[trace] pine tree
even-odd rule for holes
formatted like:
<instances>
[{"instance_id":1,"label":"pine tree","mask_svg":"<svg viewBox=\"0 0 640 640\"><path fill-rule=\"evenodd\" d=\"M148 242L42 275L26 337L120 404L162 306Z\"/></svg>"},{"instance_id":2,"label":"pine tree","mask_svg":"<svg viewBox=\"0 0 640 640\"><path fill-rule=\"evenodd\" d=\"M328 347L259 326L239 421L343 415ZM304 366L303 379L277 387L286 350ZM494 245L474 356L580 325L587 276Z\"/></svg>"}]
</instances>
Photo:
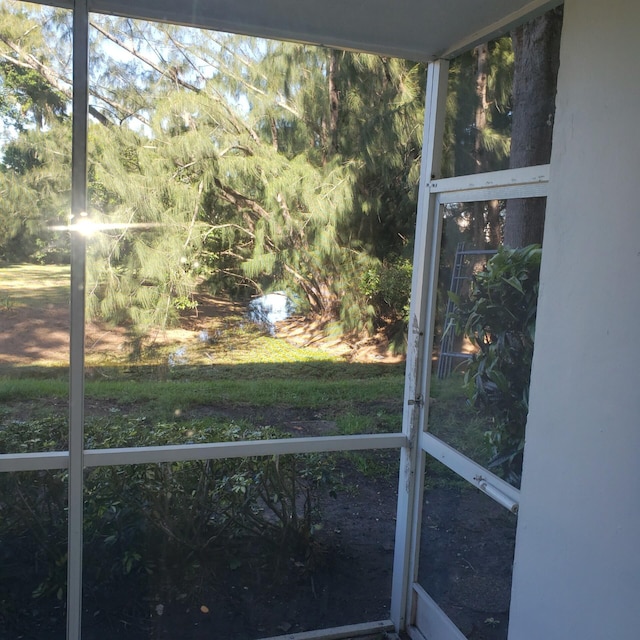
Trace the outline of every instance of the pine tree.
<instances>
[{"instance_id":1,"label":"pine tree","mask_svg":"<svg viewBox=\"0 0 640 640\"><path fill-rule=\"evenodd\" d=\"M244 288L252 292L283 288L298 296L304 308L326 320L340 320L344 329L361 329L376 312L358 283L390 255L400 256L409 250L416 196L421 135L422 68L405 62L285 43L270 42L116 18L94 17L92 35L89 169L91 216L103 224L103 231L89 240L90 309L102 318L128 323L141 336L151 325L163 325L175 315L177 307L191 304L196 285L206 279L211 286L238 293ZM14 68L26 69L67 107L69 70L62 45L54 65L17 47L15 33L5 30L4 41ZM36 166L24 167L21 184L37 197ZM19 134L17 144L26 145L28 134ZM123 56L107 55L119 46ZM11 169L11 158L5 153L5 166Z\"/></svg>"},{"instance_id":2,"label":"pine tree","mask_svg":"<svg viewBox=\"0 0 640 640\"><path fill-rule=\"evenodd\" d=\"M511 128L511 102L513 67L513 54L510 37L504 37L497 40L479 45L452 61L450 71L446 133L444 155L444 175L462 175L507 169L509 161ZM501 214L502 204L496 201L474 203L454 210L455 215L465 219L468 239L476 248L495 247L500 243L502 222Z\"/></svg>"}]
</instances>

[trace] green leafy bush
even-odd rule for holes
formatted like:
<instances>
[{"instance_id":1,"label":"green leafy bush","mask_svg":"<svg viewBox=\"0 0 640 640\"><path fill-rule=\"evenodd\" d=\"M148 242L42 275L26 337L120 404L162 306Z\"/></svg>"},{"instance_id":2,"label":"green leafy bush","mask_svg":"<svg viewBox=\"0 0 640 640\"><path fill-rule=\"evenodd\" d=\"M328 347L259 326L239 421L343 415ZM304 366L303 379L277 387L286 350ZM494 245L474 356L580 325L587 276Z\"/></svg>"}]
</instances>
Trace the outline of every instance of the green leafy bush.
<instances>
[{"instance_id":1,"label":"green leafy bush","mask_svg":"<svg viewBox=\"0 0 640 640\"><path fill-rule=\"evenodd\" d=\"M462 301L457 296L449 294L458 307L455 320L456 330L464 333L477 349L469 365L465 378L471 401L477 406L482 406L494 419L493 427L487 434L494 453L489 467L499 467L510 482L518 483L521 471L525 431L528 409L530 373L534 341L541 254L540 246L533 245L519 249L501 249L473 279L468 300Z\"/></svg>"},{"instance_id":2,"label":"green leafy bush","mask_svg":"<svg viewBox=\"0 0 640 640\"><path fill-rule=\"evenodd\" d=\"M412 271L412 264L410 260L403 258L397 258L382 262L375 267L367 270L362 278L360 286L361 291L372 303L381 317L389 317L393 319L407 319L409 314L409 301L411 289Z\"/></svg>"},{"instance_id":3,"label":"green leafy bush","mask_svg":"<svg viewBox=\"0 0 640 640\"><path fill-rule=\"evenodd\" d=\"M389 341L389 350L394 353L406 353L406 331L409 315L412 274L412 264L410 260L400 257L396 257L379 263L365 271L361 277L359 289L361 294L367 299L367 310L370 320L367 326L369 333L373 334L376 330L382 328Z\"/></svg>"},{"instance_id":4,"label":"green leafy bush","mask_svg":"<svg viewBox=\"0 0 640 640\"><path fill-rule=\"evenodd\" d=\"M131 588L140 581L153 584L153 589L167 601L177 596L169 585L181 584L181 590L196 589L204 567L215 574L234 568L250 547L253 554L263 555L263 563L279 563L282 557L305 561L312 551L313 535L319 524L318 500L321 487L331 485L334 470L326 455L311 454L100 467L88 470L85 479L84 528L85 587L87 598L99 600L104 589L127 584ZM41 582L31 595L64 598L66 579L66 471L43 471L35 473L0 474L0 538L5 552L33 565ZM154 444L215 442L286 437L270 426L257 430L232 422L199 421L156 423L140 418L117 416L93 420L86 426L86 442L92 448L143 446L152 439ZM66 421L61 416L26 422L8 421L0 432L0 450L31 451L65 447ZM0 589L3 607L14 601L13 590ZM5 569L0 569L0 583L10 584Z\"/></svg>"}]
</instances>

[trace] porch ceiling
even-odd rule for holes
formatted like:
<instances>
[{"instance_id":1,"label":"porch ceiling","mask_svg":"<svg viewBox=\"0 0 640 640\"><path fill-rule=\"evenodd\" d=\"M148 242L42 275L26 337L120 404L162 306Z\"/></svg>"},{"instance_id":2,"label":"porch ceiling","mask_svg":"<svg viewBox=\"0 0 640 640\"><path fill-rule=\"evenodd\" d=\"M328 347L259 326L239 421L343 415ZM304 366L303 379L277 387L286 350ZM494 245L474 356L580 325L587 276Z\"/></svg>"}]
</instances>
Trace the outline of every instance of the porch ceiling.
<instances>
[{"instance_id":1,"label":"porch ceiling","mask_svg":"<svg viewBox=\"0 0 640 640\"><path fill-rule=\"evenodd\" d=\"M441 57L448 57L501 33L532 16L561 3L561 0L87 0L90 11L210 28L217 30L278 39L297 41L394 56L420 61L428 61ZM54 4L71 8L74 0L49 0Z\"/></svg>"}]
</instances>

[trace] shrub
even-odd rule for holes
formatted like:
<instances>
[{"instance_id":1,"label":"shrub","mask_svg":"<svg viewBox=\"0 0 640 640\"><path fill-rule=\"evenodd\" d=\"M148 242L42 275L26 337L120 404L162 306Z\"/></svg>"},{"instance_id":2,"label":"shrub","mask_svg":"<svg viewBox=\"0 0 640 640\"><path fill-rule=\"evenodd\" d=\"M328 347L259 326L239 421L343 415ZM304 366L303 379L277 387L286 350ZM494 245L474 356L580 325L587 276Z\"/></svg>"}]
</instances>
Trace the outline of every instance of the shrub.
<instances>
[{"instance_id":1,"label":"shrub","mask_svg":"<svg viewBox=\"0 0 640 640\"><path fill-rule=\"evenodd\" d=\"M389 341L389 350L393 353L401 354L406 352L406 331L408 323L412 275L412 262L405 258L397 257L380 263L366 270L361 278L359 289L361 293L367 299L367 311L371 320L368 326L369 333L373 334L376 329L382 328Z\"/></svg>"},{"instance_id":2,"label":"shrub","mask_svg":"<svg viewBox=\"0 0 640 640\"><path fill-rule=\"evenodd\" d=\"M411 289L412 271L412 264L410 260L403 258L396 258L380 263L374 268L368 269L362 277L360 288L362 292L373 304L379 316L399 320L407 320L409 313L409 301Z\"/></svg>"},{"instance_id":3,"label":"shrub","mask_svg":"<svg viewBox=\"0 0 640 640\"><path fill-rule=\"evenodd\" d=\"M155 589L167 602L177 595L170 585L180 584L182 590L195 589L203 566L215 574L233 567L249 548L265 562L278 564L282 557L305 561L311 550L313 535L319 519L318 504L320 486L330 483L334 471L325 455L315 454L260 457L100 467L88 471L85 480L84 528L85 586L87 598L99 600L103 591L128 593L140 581L152 581ZM35 473L0 474L0 537L6 550L37 568L40 584L31 595L64 598L66 578L66 471L43 471ZM153 438L153 444L233 441L285 437L270 426L257 430L231 422L222 424L209 420L147 424L145 418L112 417L95 420L86 426L86 440L92 448L143 446ZM0 432L0 449L26 451L65 446L66 422L61 416L28 422L8 422ZM13 591L1 592L3 606L12 608ZM130 589L113 589L126 583Z\"/></svg>"},{"instance_id":4,"label":"shrub","mask_svg":"<svg viewBox=\"0 0 640 640\"><path fill-rule=\"evenodd\" d=\"M494 420L493 428L487 433L494 455L488 466L500 468L506 479L517 484L521 473L525 431L528 409L530 373L533 352L541 255L541 246L532 245L521 249L501 249L473 279L468 300L464 302L454 295L449 294L458 307L455 319L456 331L464 333L477 348L465 376L465 382L473 405L484 407Z\"/></svg>"}]
</instances>

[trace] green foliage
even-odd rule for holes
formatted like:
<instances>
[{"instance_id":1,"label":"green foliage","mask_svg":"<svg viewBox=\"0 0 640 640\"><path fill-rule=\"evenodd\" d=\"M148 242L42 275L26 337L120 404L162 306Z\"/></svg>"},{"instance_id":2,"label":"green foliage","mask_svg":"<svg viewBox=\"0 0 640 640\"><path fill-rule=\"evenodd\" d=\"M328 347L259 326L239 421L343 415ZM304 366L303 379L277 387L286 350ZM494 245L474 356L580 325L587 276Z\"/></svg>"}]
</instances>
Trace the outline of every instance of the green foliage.
<instances>
[{"instance_id":1,"label":"green foliage","mask_svg":"<svg viewBox=\"0 0 640 640\"><path fill-rule=\"evenodd\" d=\"M198 283L233 295L283 289L299 297L301 309L349 332L374 328L379 311L354 284L378 262L410 250L418 184L424 67L409 62L295 44L272 42L98 15L92 17L92 92L89 149L90 218L106 226L88 239L89 314L129 327L134 350L141 351L148 331L172 323L178 307L190 306ZM70 77L67 13L10 6L0 14L1 52L0 82L16 99L7 106L4 122L24 108L32 121L47 123L29 131L26 112L13 132L14 141L4 151L4 177L13 184L1 212L0 258L49 260L59 253L46 237L45 228L69 210L69 139L61 144L61 132L70 130L63 112L69 105L65 78ZM130 49L163 51L162 67L147 55L131 53ZM58 157L44 151L54 132L58 139ZM123 56L109 54L120 42ZM45 238L44 247L30 240ZM54 40L59 50L48 49Z\"/></svg>"},{"instance_id":2,"label":"green foliage","mask_svg":"<svg viewBox=\"0 0 640 640\"><path fill-rule=\"evenodd\" d=\"M19 131L34 127L39 131L65 117L70 93L65 96L59 86L54 86L51 81L54 74L47 75L46 71L56 66L60 47L69 44L64 35L65 29L70 25L71 13L45 7L28 6L16 3L3 3L0 9L0 41L2 45L2 58L0 62L0 116L5 124ZM26 58L32 64L24 64Z\"/></svg>"},{"instance_id":3,"label":"green foliage","mask_svg":"<svg viewBox=\"0 0 640 640\"><path fill-rule=\"evenodd\" d=\"M394 320L408 320L412 275L412 264L410 260L403 258L396 258L381 262L374 268L367 271L363 276L361 282L361 289L364 295L374 304L378 317L389 317Z\"/></svg>"},{"instance_id":4,"label":"green foliage","mask_svg":"<svg viewBox=\"0 0 640 640\"><path fill-rule=\"evenodd\" d=\"M510 35L488 42L486 77L487 84L484 108L485 126L479 130L476 126L477 109L481 107L477 87L478 64L476 50L470 50L453 59L450 66L447 100L447 111L443 160L443 175L448 176L471 174L480 171L507 169L510 151L511 115L511 94L514 59Z\"/></svg>"},{"instance_id":5,"label":"green foliage","mask_svg":"<svg viewBox=\"0 0 640 640\"><path fill-rule=\"evenodd\" d=\"M27 260L37 262L68 261L68 238L50 230L51 226L68 223L70 208L71 119L66 116L70 92L66 96L61 89L62 84L69 90L69 82L52 83L61 69L53 70L65 59L64 50L69 44L64 35L64 24L72 15L68 12L16 3L3 3L0 9L0 116L4 135L8 138L3 147L0 176L0 260L16 262Z\"/></svg>"},{"instance_id":6,"label":"green foliage","mask_svg":"<svg viewBox=\"0 0 640 640\"><path fill-rule=\"evenodd\" d=\"M492 447L488 441L485 433L492 427L492 418L471 406L468 399L468 391L465 387L463 375L455 371L450 377L443 379L432 379L430 391L429 428L430 432L471 459L485 466L490 462L494 455Z\"/></svg>"},{"instance_id":7,"label":"green foliage","mask_svg":"<svg viewBox=\"0 0 640 640\"><path fill-rule=\"evenodd\" d=\"M462 54L451 61L448 86L442 169L443 177L464 175L506 169L509 165L511 138L511 92L514 62L511 37L505 36ZM476 249L497 247L500 240L503 218L495 204L475 202L446 206L446 215L460 222L461 241L472 243ZM448 261L449 255L443 251L441 259ZM483 50L487 57L479 54Z\"/></svg>"},{"instance_id":8,"label":"green foliage","mask_svg":"<svg viewBox=\"0 0 640 640\"><path fill-rule=\"evenodd\" d=\"M0 167L0 190L4 196L0 199L0 260L15 262L29 261L44 263L56 258L63 262L68 261L68 234L52 231L50 227L68 223L70 207L70 153L71 133L70 126L64 123L56 123L46 132L24 131L18 139L8 143L4 148L3 163Z\"/></svg>"},{"instance_id":9,"label":"green foliage","mask_svg":"<svg viewBox=\"0 0 640 640\"><path fill-rule=\"evenodd\" d=\"M180 584L182 589L197 589L198 575L206 565L208 571L226 571L249 545L268 562L277 563L284 555L305 561L313 551L313 534L319 522L318 499L321 489L332 490L334 468L324 455L289 455L158 464L99 467L88 473L85 482L84 521L86 587L88 598L100 598L103 589L138 580L152 581L166 602L177 596L168 585ZM36 479L29 473L0 474L3 516L0 527L3 543L30 556L42 581L32 596L64 597L66 553L66 471L42 471ZM232 422L201 421L188 423L168 422L150 423L144 418L111 417L92 421L87 425L87 447L144 446L149 443L196 443L263 439L285 436L269 426L258 431ZM0 450L40 451L53 445L65 447L66 421L59 417L32 420L28 422L7 421L0 433ZM184 566L185 552L190 565Z\"/></svg>"},{"instance_id":10,"label":"green foliage","mask_svg":"<svg viewBox=\"0 0 640 640\"><path fill-rule=\"evenodd\" d=\"M3 91L2 100L11 117L12 125L20 129L24 128L24 113L32 112L36 126L40 129L47 123L55 119L61 119L65 112L65 102L64 97L53 89L38 72L18 66L6 58L0 61L0 74L3 78L2 87ZM20 112L11 109L8 102L13 99L20 107ZM23 117L19 117L19 112Z\"/></svg>"},{"instance_id":11,"label":"green foliage","mask_svg":"<svg viewBox=\"0 0 640 640\"><path fill-rule=\"evenodd\" d=\"M368 305L361 307L361 315L368 314L367 329L371 335L376 329L384 331L389 341L389 350L394 353L402 354L406 352L406 330L409 318L410 298L412 278L412 262L406 258L398 257L392 257L382 261L377 261L361 275L359 291L365 298Z\"/></svg>"},{"instance_id":12,"label":"green foliage","mask_svg":"<svg viewBox=\"0 0 640 640\"><path fill-rule=\"evenodd\" d=\"M472 358L465 378L473 404L482 406L493 418L494 424L487 434L495 454L490 466L500 467L507 478L516 482L521 471L528 406L530 373L534 342L541 250L538 244L519 249L501 249L487 264L485 268L474 276L468 301L454 300L459 306L456 318L457 330L463 332L478 350Z\"/></svg>"}]
</instances>

